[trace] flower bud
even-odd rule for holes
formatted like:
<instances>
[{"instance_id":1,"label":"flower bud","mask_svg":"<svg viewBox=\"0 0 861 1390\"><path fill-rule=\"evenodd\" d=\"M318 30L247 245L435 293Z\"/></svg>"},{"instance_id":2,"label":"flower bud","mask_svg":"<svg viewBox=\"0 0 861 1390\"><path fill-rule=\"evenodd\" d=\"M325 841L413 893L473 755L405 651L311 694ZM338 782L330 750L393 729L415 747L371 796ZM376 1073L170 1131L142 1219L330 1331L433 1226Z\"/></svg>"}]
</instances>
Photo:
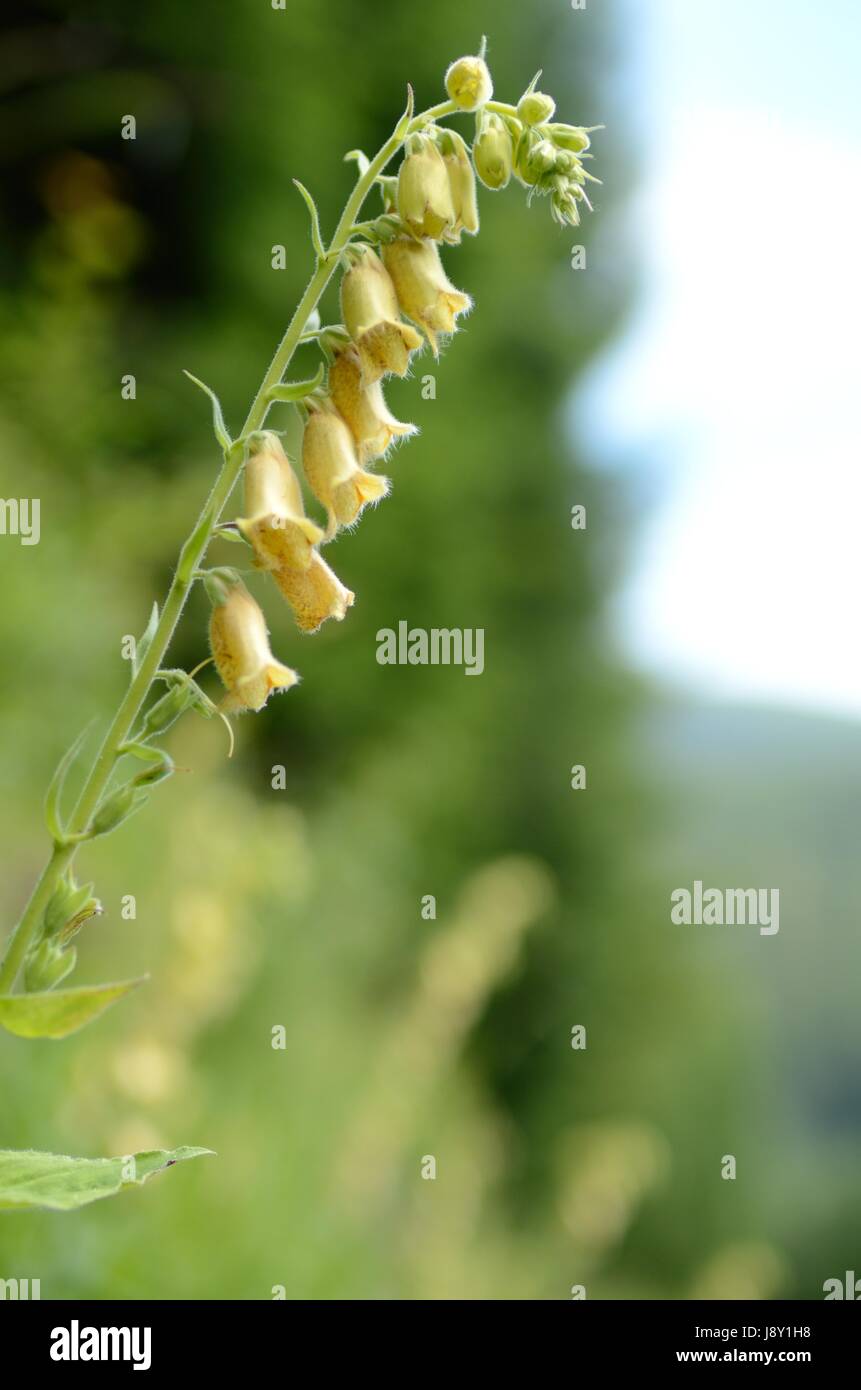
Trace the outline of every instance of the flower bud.
<instances>
[{"instance_id":1,"label":"flower bud","mask_svg":"<svg viewBox=\"0 0 861 1390\"><path fill-rule=\"evenodd\" d=\"M333 408L312 410L306 425L303 438L303 468L311 491L327 511L329 523L328 533L330 538L342 527L353 525L367 504L378 501L388 493L390 484L388 479L360 469L352 436L347 424Z\"/></svg>"},{"instance_id":2,"label":"flower bud","mask_svg":"<svg viewBox=\"0 0 861 1390\"><path fill-rule=\"evenodd\" d=\"M565 124L556 123L549 126L547 132L548 136L557 147L578 154L588 149L591 143L589 135L585 129Z\"/></svg>"},{"instance_id":3,"label":"flower bud","mask_svg":"<svg viewBox=\"0 0 861 1390\"><path fill-rule=\"evenodd\" d=\"M161 750L153 750L159 752L159 759L152 762L132 779L137 787L154 785L173 775L176 769L175 764L168 754Z\"/></svg>"},{"instance_id":4,"label":"flower bud","mask_svg":"<svg viewBox=\"0 0 861 1390\"><path fill-rule=\"evenodd\" d=\"M589 202L582 188L579 184L560 179L558 187L553 190L551 197L551 208L553 219L561 225L579 226L581 220L578 202L583 201Z\"/></svg>"},{"instance_id":5,"label":"flower bud","mask_svg":"<svg viewBox=\"0 0 861 1390\"><path fill-rule=\"evenodd\" d=\"M298 626L303 632L315 632L329 617L341 622L356 596L343 585L316 550L307 569L299 569L283 566L273 571L273 576L283 596L291 606Z\"/></svg>"},{"instance_id":6,"label":"flower bud","mask_svg":"<svg viewBox=\"0 0 861 1390\"><path fill-rule=\"evenodd\" d=\"M453 225L443 238L454 245L460 242L461 230L475 236L479 230L479 217L477 204L475 175L466 145L460 136L454 131L446 131L443 159L447 172L455 216Z\"/></svg>"},{"instance_id":7,"label":"flower bud","mask_svg":"<svg viewBox=\"0 0 861 1390\"><path fill-rule=\"evenodd\" d=\"M528 91L521 98L517 107L518 116L526 126L539 125L551 120L556 110L556 104L552 96L536 91Z\"/></svg>"},{"instance_id":8,"label":"flower bud","mask_svg":"<svg viewBox=\"0 0 861 1390\"><path fill-rule=\"evenodd\" d=\"M371 385L387 374L406 375L411 352L420 347L422 340L412 327L400 320L396 293L389 275L376 253L369 247L363 249L358 261L344 274L341 284L341 301L343 320L358 350L365 385Z\"/></svg>"},{"instance_id":9,"label":"flower bud","mask_svg":"<svg viewBox=\"0 0 861 1390\"><path fill-rule=\"evenodd\" d=\"M101 836L111 832L143 805L146 798L133 783L129 782L117 788L109 794L97 809L90 824L90 830L93 836Z\"/></svg>"},{"instance_id":10,"label":"flower bud","mask_svg":"<svg viewBox=\"0 0 861 1390\"><path fill-rule=\"evenodd\" d=\"M535 140L523 140L517 163L517 172L524 183L531 186L536 184L545 174L549 173L555 168L557 153L551 142L545 139Z\"/></svg>"},{"instance_id":11,"label":"flower bud","mask_svg":"<svg viewBox=\"0 0 861 1390\"><path fill-rule=\"evenodd\" d=\"M193 692L190 687L177 683L148 710L142 724L139 739L142 743L165 731L183 714L193 701Z\"/></svg>"},{"instance_id":12,"label":"flower bud","mask_svg":"<svg viewBox=\"0 0 861 1390\"><path fill-rule=\"evenodd\" d=\"M397 204L399 215L416 237L440 238L455 225L455 213L448 173L442 155L434 142L426 136L416 135L410 138L405 156L399 169Z\"/></svg>"},{"instance_id":13,"label":"flower bud","mask_svg":"<svg viewBox=\"0 0 861 1390\"><path fill-rule=\"evenodd\" d=\"M399 302L404 312L424 331L435 355L438 355L437 334L452 334L456 329L456 318L460 313L467 312L473 306L469 296L458 291L446 277L436 244L429 240L417 242L409 238L399 238L383 247L385 263L395 285Z\"/></svg>"},{"instance_id":14,"label":"flower bud","mask_svg":"<svg viewBox=\"0 0 861 1390\"><path fill-rule=\"evenodd\" d=\"M491 99L493 91L491 75L484 59L478 56L465 56L452 63L445 74L445 87L449 97L462 111L474 111Z\"/></svg>"},{"instance_id":15,"label":"flower bud","mask_svg":"<svg viewBox=\"0 0 861 1390\"><path fill-rule=\"evenodd\" d=\"M45 936L56 935L75 919L88 917L101 912L101 904L93 895L93 882L79 886L70 872L62 879L55 889L45 911L43 921L43 931Z\"/></svg>"},{"instance_id":16,"label":"flower bud","mask_svg":"<svg viewBox=\"0 0 861 1390\"><path fill-rule=\"evenodd\" d=\"M305 568L310 564L313 546L323 538L322 530L305 515L301 487L277 435L268 431L257 437L245 467L245 503L246 517L237 519L239 531L252 546L257 564L264 569L274 569L283 564L296 568Z\"/></svg>"},{"instance_id":17,"label":"flower bud","mask_svg":"<svg viewBox=\"0 0 861 1390\"><path fill-rule=\"evenodd\" d=\"M47 992L54 988L71 973L75 966L77 957L75 947L64 951L54 940L45 940L27 954L24 964L24 984L26 993Z\"/></svg>"},{"instance_id":18,"label":"flower bud","mask_svg":"<svg viewBox=\"0 0 861 1390\"><path fill-rule=\"evenodd\" d=\"M379 381L367 386L363 384L360 359L357 350L353 346L337 354L329 372L328 389L335 407L350 429L356 449L359 463L363 465L384 454L395 438L408 436L418 432L415 425L400 422L389 412Z\"/></svg>"},{"instance_id":19,"label":"flower bud","mask_svg":"<svg viewBox=\"0 0 861 1390\"><path fill-rule=\"evenodd\" d=\"M274 690L291 688L299 680L296 672L278 662L270 651L266 623L262 610L244 586L239 584L230 590L225 601L213 607L210 623L210 644L217 671L227 691L222 707L227 711L260 710Z\"/></svg>"},{"instance_id":20,"label":"flower bud","mask_svg":"<svg viewBox=\"0 0 861 1390\"><path fill-rule=\"evenodd\" d=\"M490 114L484 118L482 128L473 145L473 160L476 172L484 185L490 189L497 190L504 188L511 178L513 159L513 144L511 135L504 121L498 115Z\"/></svg>"}]
</instances>

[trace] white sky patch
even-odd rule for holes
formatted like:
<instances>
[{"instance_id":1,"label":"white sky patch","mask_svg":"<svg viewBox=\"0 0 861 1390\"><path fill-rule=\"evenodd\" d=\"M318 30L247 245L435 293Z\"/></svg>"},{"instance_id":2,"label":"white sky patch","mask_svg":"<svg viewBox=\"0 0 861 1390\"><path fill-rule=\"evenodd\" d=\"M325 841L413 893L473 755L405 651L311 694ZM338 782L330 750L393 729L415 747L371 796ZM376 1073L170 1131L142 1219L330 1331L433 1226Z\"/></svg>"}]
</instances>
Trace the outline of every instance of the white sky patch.
<instances>
[{"instance_id":1,"label":"white sky patch","mask_svg":"<svg viewBox=\"0 0 861 1390\"><path fill-rule=\"evenodd\" d=\"M637 661L715 693L761 697L861 714L861 665L856 638L859 599L858 520L861 513L861 270L861 146L852 139L824 138L799 109L791 119L762 110L708 108L684 102L660 144L660 167L648 169L631 214L642 248L644 284L637 313L618 349L602 364L580 404L598 446L659 467L666 495L644 527L629 586L618 607L622 638Z\"/></svg>"}]
</instances>

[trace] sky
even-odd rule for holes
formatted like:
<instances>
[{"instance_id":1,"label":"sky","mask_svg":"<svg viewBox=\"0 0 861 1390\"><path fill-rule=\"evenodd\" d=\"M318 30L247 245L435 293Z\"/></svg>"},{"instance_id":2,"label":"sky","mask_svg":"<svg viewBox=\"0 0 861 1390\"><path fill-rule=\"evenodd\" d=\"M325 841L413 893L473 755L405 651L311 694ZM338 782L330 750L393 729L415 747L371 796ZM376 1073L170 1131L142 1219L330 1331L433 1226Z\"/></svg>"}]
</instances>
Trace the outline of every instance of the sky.
<instances>
[{"instance_id":1,"label":"sky","mask_svg":"<svg viewBox=\"0 0 861 1390\"><path fill-rule=\"evenodd\" d=\"M649 499L615 613L620 642L639 667L713 695L861 716L861 658L858 651L858 531L861 503L861 2L847 0L623 0L630 53L624 91L632 106L626 115L638 135L639 182L627 209L629 242L638 265L639 295L625 332L598 366L576 406L579 424L606 466L635 470Z\"/></svg>"}]
</instances>

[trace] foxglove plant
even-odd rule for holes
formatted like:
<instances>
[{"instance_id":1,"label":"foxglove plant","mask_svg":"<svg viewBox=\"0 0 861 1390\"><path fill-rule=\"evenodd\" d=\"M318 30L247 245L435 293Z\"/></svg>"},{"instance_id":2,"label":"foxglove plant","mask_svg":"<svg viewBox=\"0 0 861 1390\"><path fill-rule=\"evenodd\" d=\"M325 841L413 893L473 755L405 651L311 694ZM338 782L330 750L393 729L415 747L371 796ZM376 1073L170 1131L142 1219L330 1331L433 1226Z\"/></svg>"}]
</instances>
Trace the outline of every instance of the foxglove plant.
<instances>
[{"instance_id":1,"label":"foxglove plant","mask_svg":"<svg viewBox=\"0 0 861 1390\"><path fill-rule=\"evenodd\" d=\"M75 968L77 933L102 909L91 883L79 883L73 868L80 847L122 825L175 770L161 737L189 710L208 717L262 710L272 694L294 686L299 676L271 653L265 615L234 567L202 568L210 542L217 536L248 546L254 568L271 577L302 631L314 632L328 619L343 620L354 599L324 558L321 550L390 492L389 480L373 469L395 443L415 433L415 426L396 420L386 405L381 384L388 375L406 376L413 357L427 342L435 356L473 302L449 281L439 250L479 231L476 179L493 191L516 179L532 196L548 196L555 221L577 226L587 194L590 130L554 122L555 102L537 89L538 74L516 106L496 101L482 43L481 53L454 61L445 75L447 99L415 115L412 91L393 133L371 160L358 149L345 156L357 164L358 176L328 246L323 243L316 204L306 188L294 181L309 210L315 263L311 277L236 437L229 435L215 391L190 377L211 399L214 432L224 458L204 508L181 550L169 590L136 645L129 684L68 816L63 811L64 782L85 738L81 735L62 760L47 792L45 810L52 851L0 961L0 1026L24 1038L62 1038L88 1023L140 982L59 988ZM142 1180L159 1168L207 1150L177 1149L95 1161L29 1152L0 1151L0 1207L75 1207ZM212 603L209 633L211 656L191 673L165 666L165 656L191 591L200 580ZM301 461L306 486L324 514L319 522L306 514L302 485L276 431L264 428L272 405L292 401L304 419ZM323 360L311 381L284 380L295 352L302 344L316 344ZM339 270L341 322L321 327L318 302ZM196 676L212 660L226 692L217 704L205 693ZM471 148L444 120L473 112L476 130ZM244 482L243 514L226 523L222 517L240 476ZM383 209L369 220L359 221L366 197L378 187ZM404 154L396 177L384 172L399 152Z\"/></svg>"}]
</instances>

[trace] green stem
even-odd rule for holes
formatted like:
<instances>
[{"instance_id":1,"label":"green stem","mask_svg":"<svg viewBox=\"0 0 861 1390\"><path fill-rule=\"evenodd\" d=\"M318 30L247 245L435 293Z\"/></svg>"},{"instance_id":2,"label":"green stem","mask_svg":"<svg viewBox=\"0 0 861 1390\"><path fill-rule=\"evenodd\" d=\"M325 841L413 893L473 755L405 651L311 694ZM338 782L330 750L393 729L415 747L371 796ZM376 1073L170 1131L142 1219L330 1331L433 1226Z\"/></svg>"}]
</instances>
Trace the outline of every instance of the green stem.
<instances>
[{"instance_id":1,"label":"green stem","mask_svg":"<svg viewBox=\"0 0 861 1390\"><path fill-rule=\"evenodd\" d=\"M302 338L305 326L333 275L363 203L378 176L400 148L406 135L457 109L452 102L444 102L414 117L404 135L392 134L354 185L325 255L317 260L316 267L257 391L242 428L240 439L230 448L197 523L182 548L175 573L150 646L115 715L81 791L67 827L68 838L84 834L108 784L116 764L163 660L213 533L244 465L243 439L263 426L272 402L269 398L270 389L279 384ZM56 845L35 885L27 906L8 940L0 968L0 994L11 992L23 961L57 885L75 856L76 844Z\"/></svg>"}]
</instances>

